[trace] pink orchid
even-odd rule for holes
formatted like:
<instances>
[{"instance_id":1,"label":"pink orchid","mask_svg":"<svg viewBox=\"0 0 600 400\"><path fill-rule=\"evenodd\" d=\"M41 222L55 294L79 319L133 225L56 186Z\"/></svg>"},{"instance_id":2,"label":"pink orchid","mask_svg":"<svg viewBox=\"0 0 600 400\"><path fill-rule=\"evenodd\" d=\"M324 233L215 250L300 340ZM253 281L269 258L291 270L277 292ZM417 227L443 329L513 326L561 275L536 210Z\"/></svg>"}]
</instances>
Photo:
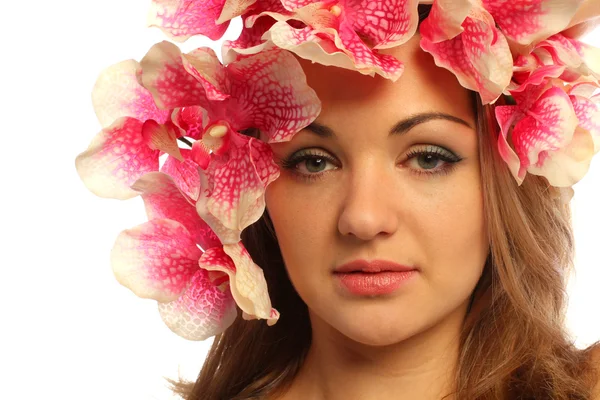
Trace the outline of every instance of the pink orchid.
<instances>
[{"instance_id":1,"label":"pink orchid","mask_svg":"<svg viewBox=\"0 0 600 400\"><path fill-rule=\"evenodd\" d=\"M600 152L600 91L598 90L600 84L596 83L591 83L583 82L574 85L569 89L568 93L572 102L575 112L579 121L578 129L586 130L590 135L594 143L594 154Z\"/></svg>"},{"instance_id":2,"label":"pink orchid","mask_svg":"<svg viewBox=\"0 0 600 400\"><path fill-rule=\"evenodd\" d=\"M185 133L171 121L171 111L158 108L149 91L139 84L138 77L141 72L140 64L133 60L127 60L107 68L100 74L93 91L92 98L97 116L104 129L94 137L88 148L76 158L76 168L82 180L89 190L101 197L128 199L139 194L130 187L136 180L145 174L159 169L159 156L163 153L169 153L167 162L173 172L183 165L184 160L181 152L177 145L177 139Z\"/></svg>"},{"instance_id":3,"label":"pink orchid","mask_svg":"<svg viewBox=\"0 0 600 400\"><path fill-rule=\"evenodd\" d=\"M224 244L234 244L240 241L242 231L261 217L265 208L264 192L269 184L279 177L279 169L273 160L273 155L270 146L260 140L237 133L224 120L210 126L202 140L195 143L192 151L199 163L205 165L206 173L201 173L201 185L203 189L196 205L197 212L208 224ZM213 150L211 154L207 153L209 149Z\"/></svg>"},{"instance_id":4,"label":"pink orchid","mask_svg":"<svg viewBox=\"0 0 600 400\"><path fill-rule=\"evenodd\" d=\"M432 54L437 65L453 72L462 86L480 93L483 104L495 102L509 84L512 74L512 55L506 39L496 27L493 17L482 7L466 7L460 8L457 20L464 19L457 28L446 15L445 8L446 1L435 1L430 14L421 24L421 48ZM448 38L444 35L455 34L455 37Z\"/></svg>"},{"instance_id":5,"label":"pink orchid","mask_svg":"<svg viewBox=\"0 0 600 400\"><path fill-rule=\"evenodd\" d=\"M194 132L199 136L192 148L191 158L206 172L202 172L201 192L198 198L197 211L215 232L224 244L234 244L240 241L241 231L260 218L264 211L264 192L267 185L279 176L279 171L272 158L270 147L262 141L239 134L242 129L259 128L270 142L287 141L298 131L314 120L320 111L320 103L313 90L308 87L302 69L294 56L278 48L272 48L255 55L242 56L224 68L210 49L199 49L184 56L175 45L165 42L154 46L142 62L142 82L152 93L157 103L166 108L184 107L174 113L174 122L184 130Z\"/></svg>"},{"instance_id":6,"label":"pink orchid","mask_svg":"<svg viewBox=\"0 0 600 400\"><path fill-rule=\"evenodd\" d=\"M512 60L511 47L525 47L533 45L566 28L583 0L518 0L509 2L502 0L435 0L429 17L421 25L421 47L432 54L437 65L452 71L464 87L480 93L484 104L495 102L510 83L513 65Z\"/></svg>"},{"instance_id":7,"label":"pink orchid","mask_svg":"<svg viewBox=\"0 0 600 400\"><path fill-rule=\"evenodd\" d=\"M235 307L236 302L249 317L267 319L269 324L276 323L279 313L271 307L265 280L261 269L252 263L241 243L232 246L232 256L227 255L213 232L197 214L192 201L182 192L168 175L155 171L142 177L132 187L140 192L146 206L149 221L132 229L122 232L117 239L111 254L111 262L117 280L140 297L153 299L159 301L159 311L163 320L171 330L190 340L201 340L224 331L233 321L237 314ZM214 254L222 255L216 260ZM198 245L207 250L202 251Z\"/></svg>"},{"instance_id":8,"label":"pink orchid","mask_svg":"<svg viewBox=\"0 0 600 400\"><path fill-rule=\"evenodd\" d=\"M297 1L284 0L280 1L268 1L251 9L245 23L245 29L252 29L235 42L227 42L224 47L225 60L232 59L232 51L246 53L250 51L247 46L256 46L253 50L258 51L264 46L259 39L269 41L281 48L291 51L301 57L325 65L332 65L357 71L363 74L374 76L376 73L395 82L403 73L403 64L393 56L382 54L376 50L394 47L406 42L415 34L418 25L417 0L395 0L391 2L360 0L329 0L321 1L303 0ZM268 18L259 29L253 29L256 22Z\"/></svg>"},{"instance_id":9,"label":"pink orchid","mask_svg":"<svg viewBox=\"0 0 600 400\"><path fill-rule=\"evenodd\" d=\"M511 92L517 104L508 106L497 106L495 112L501 131L498 141L498 147L500 154L508 166L520 186L527 172L546 177L551 185L558 187L568 187L579 181L589 168L589 162L593 154L594 143L588 130L579 129L580 122L574 108L573 99L568 95L563 87L554 85L552 80L546 79L543 84L525 84L517 91ZM509 145L509 133L512 146Z\"/></svg>"},{"instance_id":10,"label":"pink orchid","mask_svg":"<svg viewBox=\"0 0 600 400\"><path fill-rule=\"evenodd\" d=\"M248 7L252 6L257 0L152 0L151 8L148 15L148 27L158 27L172 39L176 41L182 42L194 35L201 34L213 40L219 40L228 28L230 20L244 13Z\"/></svg>"},{"instance_id":11,"label":"pink orchid","mask_svg":"<svg viewBox=\"0 0 600 400\"><path fill-rule=\"evenodd\" d=\"M152 94L157 104L162 108L175 108L191 106L199 106L206 111L209 123L220 120L226 120L236 132L249 128L257 128L264 132L269 143L288 141L293 135L313 121L320 112L320 102L314 91L306 83L306 78L301 67L292 54L276 48L271 48L254 55L240 57L233 63L223 67L211 48L199 48L188 54L182 54L176 46L166 41L153 46L141 63L143 72L141 78L143 84Z\"/></svg>"}]
</instances>

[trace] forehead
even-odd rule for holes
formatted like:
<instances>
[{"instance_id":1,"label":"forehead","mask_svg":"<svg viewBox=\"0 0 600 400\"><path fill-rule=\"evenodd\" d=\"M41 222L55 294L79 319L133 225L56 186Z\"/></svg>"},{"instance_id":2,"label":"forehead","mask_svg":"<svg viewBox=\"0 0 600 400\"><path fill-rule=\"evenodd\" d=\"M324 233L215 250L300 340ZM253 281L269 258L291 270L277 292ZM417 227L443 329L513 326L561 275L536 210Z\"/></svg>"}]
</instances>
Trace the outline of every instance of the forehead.
<instances>
[{"instance_id":1,"label":"forehead","mask_svg":"<svg viewBox=\"0 0 600 400\"><path fill-rule=\"evenodd\" d=\"M335 124L338 116L343 116L345 121L366 118L371 119L376 118L392 124L400 118L413 114L429 111L447 113L474 123L474 113L471 92L460 85L457 79L451 72L436 66L431 55L423 51L419 45L420 36L416 34L409 42L395 48L382 50L379 52L394 56L404 63L404 72L396 82L378 76L372 77L358 72L335 67L324 66L303 59L299 59L307 78L307 82L316 92L322 102L323 108L318 120L324 123Z\"/></svg>"}]
</instances>

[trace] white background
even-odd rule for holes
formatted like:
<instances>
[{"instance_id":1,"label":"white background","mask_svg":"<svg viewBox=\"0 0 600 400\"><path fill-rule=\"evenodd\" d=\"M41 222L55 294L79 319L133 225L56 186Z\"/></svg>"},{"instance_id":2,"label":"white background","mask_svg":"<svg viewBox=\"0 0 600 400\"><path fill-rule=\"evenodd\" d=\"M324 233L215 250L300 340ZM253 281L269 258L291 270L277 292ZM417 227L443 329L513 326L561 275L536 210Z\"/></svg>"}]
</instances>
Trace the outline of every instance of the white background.
<instances>
[{"instance_id":1,"label":"white background","mask_svg":"<svg viewBox=\"0 0 600 400\"><path fill-rule=\"evenodd\" d=\"M0 29L0 129L2 152L0 159L0 343L0 399L172 399L162 377L183 376L194 380L211 341L188 342L171 333L160 320L154 301L139 299L115 281L110 268L109 253L118 232L146 221L140 198L123 202L97 198L85 189L75 171L74 160L100 129L91 105L90 92L101 69L124 59L141 59L152 44L165 38L158 29L144 26L150 0L40 1L7 2L3 7ZM581 347L600 338L599 306L600 302L599 234L600 212L600 161L593 160L591 171L575 188L574 206L577 250L577 278L570 286L569 326ZM184 51L211 43L195 39L182 46ZM238 20L225 37L234 38L241 28ZM600 47L600 31L586 39Z\"/></svg>"}]
</instances>

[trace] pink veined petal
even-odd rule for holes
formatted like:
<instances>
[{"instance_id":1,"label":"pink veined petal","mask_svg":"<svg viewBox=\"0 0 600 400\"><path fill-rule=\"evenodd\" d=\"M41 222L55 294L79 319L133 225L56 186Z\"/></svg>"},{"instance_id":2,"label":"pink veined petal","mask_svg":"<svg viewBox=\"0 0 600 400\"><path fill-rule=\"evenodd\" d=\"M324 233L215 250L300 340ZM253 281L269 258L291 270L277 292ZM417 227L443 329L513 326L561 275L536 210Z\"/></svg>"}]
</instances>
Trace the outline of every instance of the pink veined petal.
<instances>
[{"instance_id":1,"label":"pink veined petal","mask_svg":"<svg viewBox=\"0 0 600 400\"><path fill-rule=\"evenodd\" d=\"M215 41L221 38L227 29L229 24L228 20L216 22L224 11L225 0L204 0L200 1L192 0L152 0L151 7L148 14L147 23L149 27L158 27L170 38L175 41L182 42L195 35L203 35ZM227 3L235 3L231 0ZM231 4L227 7L231 8Z\"/></svg>"},{"instance_id":2,"label":"pink veined petal","mask_svg":"<svg viewBox=\"0 0 600 400\"><path fill-rule=\"evenodd\" d=\"M507 42L503 35L494 27L492 17L483 10L476 11L472 9L471 16L467 18L463 24L465 31L453 39L437 43L429 42L426 37L421 37L421 48L433 55L436 65L449 70L454 73L462 86L480 93L483 104L494 103L503 92L509 84L512 76L512 56Z\"/></svg>"},{"instance_id":3,"label":"pink veined petal","mask_svg":"<svg viewBox=\"0 0 600 400\"><path fill-rule=\"evenodd\" d=\"M401 0L383 1L361 0L354 0L350 1L346 1L349 17L352 21L352 27L358 34L367 37L373 44L373 49L382 49L395 47L407 42L416 32L419 19L417 7L418 7L419 0Z\"/></svg>"},{"instance_id":4,"label":"pink veined petal","mask_svg":"<svg viewBox=\"0 0 600 400\"><path fill-rule=\"evenodd\" d=\"M538 47L546 50L552 57L555 63L559 65L563 65L579 75L588 76L593 75L596 79L600 78L600 49L587 44L575 39L568 38L560 34L557 34L540 43Z\"/></svg>"},{"instance_id":5,"label":"pink veined petal","mask_svg":"<svg viewBox=\"0 0 600 400\"><path fill-rule=\"evenodd\" d=\"M471 2L467 0L436 0L433 4L429 14L422 22L419 27L419 31L422 36L426 38L428 42L436 43L451 39L455 37L464 31L462 24L465 20L473 6Z\"/></svg>"},{"instance_id":6,"label":"pink veined petal","mask_svg":"<svg viewBox=\"0 0 600 400\"><path fill-rule=\"evenodd\" d=\"M550 78L559 78L563 74L565 70L565 66L551 65L547 65L545 66L541 66L533 70L523 82L519 85L514 87L510 90L513 95L517 93L522 92L528 88L528 86L542 86Z\"/></svg>"},{"instance_id":7,"label":"pink veined petal","mask_svg":"<svg viewBox=\"0 0 600 400\"><path fill-rule=\"evenodd\" d=\"M570 95L570 97L574 110L579 122L579 127L589 132L594 143L594 155L600 151L600 102L597 102L589 98L575 95Z\"/></svg>"},{"instance_id":8,"label":"pink veined petal","mask_svg":"<svg viewBox=\"0 0 600 400\"><path fill-rule=\"evenodd\" d=\"M335 42L338 47L350 54L354 61L355 67L358 71L364 74L374 72L385 78L393 81L397 81L404 71L404 64L393 56L385 54L381 54L375 50L371 50L358 35L355 31L346 26L342 26L335 36Z\"/></svg>"},{"instance_id":9,"label":"pink veined petal","mask_svg":"<svg viewBox=\"0 0 600 400\"><path fill-rule=\"evenodd\" d=\"M203 170L199 170L201 181L201 188L200 195L196 204L196 210L198 214L207 224L217 236L221 243L225 244L238 243L241 239L241 230L237 229L231 229L227 227L216 217L208 210L208 203L211 193L209 180L209 176Z\"/></svg>"},{"instance_id":10,"label":"pink veined petal","mask_svg":"<svg viewBox=\"0 0 600 400\"><path fill-rule=\"evenodd\" d=\"M221 244L215 234L210 228L198 215L196 211L195 204L189 199L184 196L171 177L161 172L153 172L145 175L139 179L132 185L132 189L136 190L141 193L149 220L164 219L172 220L178 222L184 226L190 234L194 241L204 249L220 246Z\"/></svg>"},{"instance_id":11,"label":"pink veined petal","mask_svg":"<svg viewBox=\"0 0 600 400\"><path fill-rule=\"evenodd\" d=\"M269 326L273 325L278 321L279 313L271 307L271 303L265 278L262 269L253 262L251 257L240 241L238 244L223 245L223 251L232 259L236 269L235 277L230 275L230 285L232 293L237 303L245 314L261 319L266 319Z\"/></svg>"},{"instance_id":12,"label":"pink veined petal","mask_svg":"<svg viewBox=\"0 0 600 400\"><path fill-rule=\"evenodd\" d=\"M200 268L191 278L188 286L178 299L168 303L159 303L158 307L162 320L176 334L188 340L201 341L225 331L235 320L237 316L236 304L229 290L223 292L211 282L208 271Z\"/></svg>"},{"instance_id":13,"label":"pink veined petal","mask_svg":"<svg viewBox=\"0 0 600 400\"><path fill-rule=\"evenodd\" d=\"M182 55L182 61L184 69L200 82L206 91L206 95L209 100L223 100L229 97L229 84L225 69L218 59L216 55L212 49L207 47L196 49L189 53Z\"/></svg>"},{"instance_id":14,"label":"pink veined petal","mask_svg":"<svg viewBox=\"0 0 600 400\"><path fill-rule=\"evenodd\" d=\"M216 248L210 249L201 256L199 263L200 267L209 271L221 271L229 274L229 282L232 295L240 309L248 316L267 320L268 326L275 324L279 316L278 312L272 308L270 300L266 281L262 269L255 264L241 242L229 245L224 245L223 248Z\"/></svg>"},{"instance_id":15,"label":"pink veined petal","mask_svg":"<svg viewBox=\"0 0 600 400\"><path fill-rule=\"evenodd\" d=\"M278 48L272 48L250 56L240 56L237 61L226 66L232 82L231 93L235 101L229 102L224 117L229 116L229 120L239 130L254 126L269 136L269 142L280 142L290 140L293 135L316 119L321 110L321 104L314 90L308 86L305 75L298 61L293 55L286 51Z\"/></svg>"},{"instance_id":16,"label":"pink veined petal","mask_svg":"<svg viewBox=\"0 0 600 400\"><path fill-rule=\"evenodd\" d=\"M201 138L204 132L205 122L208 119L206 110L198 106L190 106L188 107L178 108L172 113L173 122L185 132L185 136L196 140Z\"/></svg>"},{"instance_id":17,"label":"pink veined petal","mask_svg":"<svg viewBox=\"0 0 600 400\"><path fill-rule=\"evenodd\" d=\"M76 157L76 168L80 177L88 189L98 196L107 198L126 199L134 197L139 194L130 187L137 179L148 172L157 171L159 167L159 151L151 149L146 143L142 135L142 122L132 118L124 117L116 121L111 126L104 129L94 137L87 150Z\"/></svg>"},{"instance_id":18,"label":"pink veined petal","mask_svg":"<svg viewBox=\"0 0 600 400\"><path fill-rule=\"evenodd\" d=\"M280 176L280 172L279 166L273 161L273 153L271 147L260 140L252 138L249 139L250 153L250 159L256 172L265 188Z\"/></svg>"},{"instance_id":19,"label":"pink veined petal","mask_svg":"<svg viewBox=\"0 0 600 400\"><path fill-rule=\"evenodd\" d=\"M353 60L348 54L337 48L333 39L329 39L317 34L314 30L309 27L298 29L292 27L285 22L277 22L264 34L263 39L272 41L278 47L292 52L301 57L326 66L335 66L352 70L356 70ZM362 73L373 76L376 74L372 71L365 72L359 71Z\"/></svg>"},{"instance_id":20,"label":"pink veined petal","mask_svg":"<svg viewBox=\"0 0 600 400\"><path fill-rule=\"evenodd\" d=\"M522 45L528 45L542 40L566 28L582 2L582 0L482 0L484 8L491 14L505 36Z\"/></svg>"},{"instance_id":21,"label":"pink veined petal","mask_svg":"<svg viewBox=\"0 0 600 400\"><path fill-rule=\"evenodd\" d=\"M271 45L269 41L262 39L263 35L271 28L276 21L272 17L264 16L255 20L251 27L244 27L240 35L236 40L232 41L227 40L223 42L221 51L224 65L228 65L236 60L238 54L242 54L247 55L259 53ZM249 17L242 17L245 22Z\"/></svg>"},{"instance_id":22,"label":"pink veined petal","mask_svg":"<svg viewBox=\"0 0 600 400\"><path fill-rule=\"evenodd\" d=\"M166 219L150 221L128 230L123 231L118 237L111 252L111 263L115 276L120 283L131 290L139 297L155 299L160 302L167 302L175 300L180 295L187 285L190 279L198 269L198 261L203 253L196 245L190 234L184 226L178 222Z\"/></svg>"},{"instance_id":23,"label":"pink veined petal","mask_svg":"<svg viewBox=\"0 0 600 400\"><path fill-rule=\"evenodd\" d=\"M107 127L120 117L131 117L143 121L150 119L163 123L169 119L169 111L158 109L150 93L138 83L136 72L141 68L138 62L134 60L126 60L111 66L101 72L95 84L92 94L92 100L97 117L103 127Z\"/></svg>"},{"instance_id":24,"label":"pink veined petal","mask_svg":"<svg viewBox=\"0 0 600 400\"><path fill-rule=\"evenodd\" d=\"M556 151L549 151L540 156L540 161L535 165L530 166L527 171L529 173L546 177L551 185L557 187L570 187L582 179L589 169L590 163L594 153L594 148L595 144L590 132L584 129L576 128L571 140L566 146Z\"/></svg>"},{"instance_id":25,"label":"pink veined petal","mask_svg":"<svg viewBox=\"0 0 600 400\"><path fill-rule=\"evenodd\" d=\"M259 140L250 143L253 139L230 130L231 144L227 157L223 159L216 157L211 161L205 176L201 173L202 187L208 189L202 190L197 205L198 214L206 221L224 244L239 241L241 231L256 221L262 216L265 207L264 196L266 185L278 177L279 170L272 160L272 154L269 146ZM252 156L260 156L255 161ZM207 183L204 185L203 176ZM265 158L271 158L268 162ZM257 171L257 165L261 170Z\"/></svg>"},{"instance_id":26,"label":"pink veined petal","mask_svg":"<svg viewBox=\"0 0 600 400\"><path fill-rule=\"evenodd\" d=\"M220 24L242 15L258 1L256 0L225 0L225 3L219 17L216 21L217 24Z\"/></svg>"},{"instance_id":27,"label":"pink veined petal","mask_svg":"<svg viewBox=\"0 0 600 400\"><path fill-rule=\"evenodd\" d=\"M202 82L199 81L184 68L181 52L177 46L171 43L164 41L153 46L144 57L140 63L142 70L141 78L143 86L149 90L159 108L166 109L171 109L189 106L205 106L207 103L207 97Z\"/></svg>"},{"instance_id":28,"label":"pink veined petal","mask_svg":"<svg viewBox=\"0 0 600 400\"><path fill-rule=\"evenodd\" d=\"M511 127L517 118L521 115L516 106L497 106L495 109L495 115L501 129L498 139L497 147L500 155L507 165L513 176L519 185L521 185L523 178L519 176L520 165L521 163L519 158L515 152L510 146L508 142L508 135Z\"/></svg>"},{"instance_id":29,"label":"pink veined petal","mask_svg":"<svg viewBox=\"0 0 600 400\"><path fill-rule=\"evenodd\" d=\"M177 143L177 139L181 134L179 128L170 121L164 124L159 125L155 120L146 120L142 127L142 136L152 150L159 150L168 154L174 157L180 161L184 161Z\"/></svg>"},{"instance_id":30,"label":"pink veined petal","mask_svg":"<svg viewBox=\"0 0 600 400\"><path fill-rule=\"evenodd\" d=\"M184 161L182 162L169 155L160 169L160 171L170 176L183 193L195 202L198 199L200 190L200 179L198 171L198 165L191 160L191 150L185 149L180 149Z\"/></svg>"},{"instance_id":31,"label":"pink veined petal","mask_svg":"<svg viewBox=\"0 0 600 400\"><path fill-rule=\"evenodd\" d=\"M583 2L569 23L568 27L563 33L567 36L573 38L580 38L591 32L600 25L600 3L596 0L583 0Z\"/></svg>"},{"instance_id":32,"label":"pink veined petal","mask_svg":"<svg viewBox=\"0 0 600 400\"><path fill-rule=\"evenodd\" d=\"M338 67L357 71L365 75L373 76L378 74L387 79L395 81L400 77L403 71L403 64L392 55L380 54L372 50L360 39L356 33L348 29L340 34L333 29L322 29L317 32L309 27L297 29L284 22L277 22L262 38L270 40L277 46L290 51L303 58L328 66L332 65Z\"/></svg>"},{"instance_id":33,"label":"pink veined petal","mask_svg":"<svg viewBox=\"0 0 600 400\"><path fill-rule=\"evenodd\" d=\"M572 104L567 94L560 87L553 87L545 92L531 108L526 111L526 116L516 123L512 133L512 142L516 153L520 159L521 165L518 177L523 178L530 166L542 169L544 160L547 156L546 152L559 150L567 145L571 140L578 123Z\"/></svg>"},{"instance_id":34,"label":"pink veined petal","mask_svg":"<svg viewBox=\"0 0 600 400\"><path fill-rule=\"evenodd\" d=\"M324 0L326 1L312 0L280 0L283 6L286 9L290 11L294 11L298 9L312 4L321 2L324 3L336 3L336 1L328 0L330 1Z\"/></svg>"}]
</instances>

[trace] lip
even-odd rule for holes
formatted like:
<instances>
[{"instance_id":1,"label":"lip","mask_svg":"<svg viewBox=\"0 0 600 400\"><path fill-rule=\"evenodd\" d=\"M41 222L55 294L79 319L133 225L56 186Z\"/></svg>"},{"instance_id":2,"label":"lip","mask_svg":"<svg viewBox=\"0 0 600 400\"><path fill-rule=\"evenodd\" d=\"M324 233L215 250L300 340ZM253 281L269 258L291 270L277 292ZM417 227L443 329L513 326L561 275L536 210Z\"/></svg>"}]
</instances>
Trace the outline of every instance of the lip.
<instances>
[{"instance_id":1,"label":"lip","mask_svg":"<svg viewBox=\"0 0 600 400\"><path fill-rule=\"evenodd\" d=\"M334 273L340 273L361 272L368 273L391 272L405 272L418 270L416 267L402 265L391 261L383 260L375 260L369 261L362 259L358 259L344 264L338 267L334 271Z\"/></svg>"}]
</instances>

